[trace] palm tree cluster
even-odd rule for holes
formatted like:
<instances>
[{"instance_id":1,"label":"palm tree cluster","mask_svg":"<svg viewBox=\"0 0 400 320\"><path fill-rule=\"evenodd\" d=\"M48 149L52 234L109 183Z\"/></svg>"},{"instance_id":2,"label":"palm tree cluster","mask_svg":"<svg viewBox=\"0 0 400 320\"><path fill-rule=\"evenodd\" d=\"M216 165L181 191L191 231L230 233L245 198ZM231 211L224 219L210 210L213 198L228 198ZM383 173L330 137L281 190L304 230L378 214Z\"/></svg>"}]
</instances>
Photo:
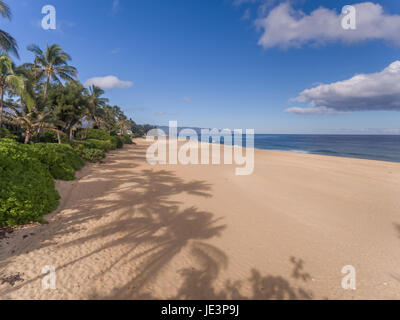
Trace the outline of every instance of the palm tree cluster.
<instances>
[{"instance_id":1,"label":"palm tree cluster","mask_svg":"<svg viewBox=\"0 0 400 320\"><path fill-rule=\"evenodd\" d=\"M10 126L16 126L23 131L24 143L29 143L33 137L38 137L44 132L48 131L56 133L60 144L62 136L68 136L70 140L74 139L77 131L84 132L79 137L86 138L89 128L98 128L113 134L121 135L130 131L135 124L132 120L128 118L118 106L110 106L104 96L105 92L100 88L94 85L86 89L77 79L77 69L69 65L71 58L59 45L48 45L44 51L35 45L28 46L28 50L34 54L34 63L25 63L16 67L9 56L5 54L0 54L0 127L4 124Z\"/></svg>"},{"instance_id":2,"label":"palm tree cluster","mask_svg":"<svg viewBox=\"0 0 400 320\"><path fill-rule=\"evenodd\" d=\"M136 135L143 135L151 126L140 126L126 116L118 106L111 106L108 99L104 97L105 92L100 88L93 85L86 89L77 79L78 70L70 65L71 57L58 44L46 45L45 51L36 45L31 45L27 48L34 56L33 63L26 63L16 66L9 55L12 54L19 59L17 42L6 32L0 29L0 138L3 126L14 129L13 131L21 132L25 144L29 143L33 138L38 139L44 132L52 132L57 135L58 142L61 143L63 135L73 140L79 131L79 137L86 138L90 128L98 128L115 135L121 135L132 132ZM4 1L0 0L0 15L4 18L11 20L12 15L9 7Z\"/></svg>"}]
</instances>

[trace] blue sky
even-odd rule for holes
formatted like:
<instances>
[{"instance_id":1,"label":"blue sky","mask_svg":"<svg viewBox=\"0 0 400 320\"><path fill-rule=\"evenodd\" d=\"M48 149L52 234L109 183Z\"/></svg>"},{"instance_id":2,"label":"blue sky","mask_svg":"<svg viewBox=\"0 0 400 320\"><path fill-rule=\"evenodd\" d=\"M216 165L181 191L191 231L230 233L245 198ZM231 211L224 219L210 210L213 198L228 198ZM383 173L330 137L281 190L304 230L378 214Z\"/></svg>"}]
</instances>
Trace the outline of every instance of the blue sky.
<instances>
[{"instance_id":1,"label":"blue sky","mask_svg":"<svg viewBox=\"0 0 400 320\"><path fill-rule=\"evenodd\" d=\"M309 0L284 2L276 0L161 0L157 1L137 0L45 0L8 1L13 12L13 22L2 20L1 27L17 39L20 49L21 62L32 61L32 55L25 50L28 44L35 43L44 48L47 42L60 44L73 58L72 64L78 68L80 82L96 77L112 76L134 84L106 90L112 104L118 105L137 122L165 125L171 120L177 120L180 126L243 128L253 128L259 133L372 133L391 132L400 128L400 108L395 101L400 90L396 88L382 96L379 92L372 98L365 97L363 91L368 85L350 91L361 91L357 95L343 98L333 85L330 90L333 95L320 97L317 89L301 95L304 90L349 79L358 74L369 74L381 72L400 58L399 24L400 2L396 0L373 2L382 6L383 14L375 17L384 21L376 27L361 17L357 32L350 36L325 27L325 22L319 27L318 20L325 21L325 12L316 15L317 22L305 20L297 29L298 34L289 41L285 37L293 33L286 25L268 29L273 17L281 15L283 24L286 10L298 20L322 6L339 14L343 5L356 4L363 1L315 1ZM45 30L41 29L42 6L52 4L57 10L57 30ZM390 95L394 105L388 110L380 101L386 103ZM388 84L382 80L382 86L368 91L384 91ZM388 28L381 32L368 28ZM370 101L378 107L365 107ZM362 15L368 8L360 7ZM300 95L304 98L292 101ZM311 112L301 112L305 108Z\"/></svg>"}]
</instances>

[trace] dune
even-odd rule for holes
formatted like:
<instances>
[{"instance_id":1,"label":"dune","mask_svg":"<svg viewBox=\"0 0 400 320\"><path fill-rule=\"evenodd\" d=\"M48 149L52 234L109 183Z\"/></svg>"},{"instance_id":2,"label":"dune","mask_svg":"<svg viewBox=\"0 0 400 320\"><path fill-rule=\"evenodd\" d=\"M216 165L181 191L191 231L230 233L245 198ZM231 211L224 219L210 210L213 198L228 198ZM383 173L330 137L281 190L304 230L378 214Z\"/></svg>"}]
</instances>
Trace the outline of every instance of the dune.
<instances>
[{"instance_id":1,"label":"dune","mask_svg":"<svg viewBox=\"0 0 400 320\"><path fill-rule=\"evenodd\" d=\"M80 172L76 181L56 183L62 197L60 209L46 217L48 224L27 226L3 235L0 241L0 299L311 299L400 299L400 164L396 163L261 150L255 150L255 170L251 176L235 176L234 165L150 165L146 160L147 141L138 139L137 144L111 153L102 164L89 165ZM355 269L355 289L343 289L342 282L346 274L341 272L346 265ZM42 287L47 274L41 272L48 265L56 270L56 286L53 290Z\"/></svg>"}]
</instances>

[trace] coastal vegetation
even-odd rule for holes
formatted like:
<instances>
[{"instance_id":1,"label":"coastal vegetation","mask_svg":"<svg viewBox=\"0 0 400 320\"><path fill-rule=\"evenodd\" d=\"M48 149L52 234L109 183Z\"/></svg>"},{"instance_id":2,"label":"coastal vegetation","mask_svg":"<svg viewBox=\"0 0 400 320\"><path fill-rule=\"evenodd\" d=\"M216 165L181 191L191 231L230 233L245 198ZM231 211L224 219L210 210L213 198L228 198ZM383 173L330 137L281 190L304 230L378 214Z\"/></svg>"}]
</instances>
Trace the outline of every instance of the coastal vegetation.
<instances>
[{"instance_id":1,"label":"coastal vegetation","mask_svg":"<svg viewBox=\"0 0 400 320\"><path fill-rule=\"evenodd\" d=\"M31 45L27 48L33 55L33 61L16 65L10 54L18 58L18 47L16 41L5 31L0 30L0 227L43 221L43 216L56 208L58 204L59 196L55 188L54 180L74 180L76 171L82 168L86 162L97 162L104 158L108 151L121 148L126 144L133 144L132 139L144 135L152 126L140 126L126 116L120 107L110 105L102 89L94 85L86 88L78 81L78 70L70 64L72 57L56 44L48 45L43 49L36 45ZM6 3L0 0L0 16L11 19L11 12Z\"/></svg>"}]
</instances>

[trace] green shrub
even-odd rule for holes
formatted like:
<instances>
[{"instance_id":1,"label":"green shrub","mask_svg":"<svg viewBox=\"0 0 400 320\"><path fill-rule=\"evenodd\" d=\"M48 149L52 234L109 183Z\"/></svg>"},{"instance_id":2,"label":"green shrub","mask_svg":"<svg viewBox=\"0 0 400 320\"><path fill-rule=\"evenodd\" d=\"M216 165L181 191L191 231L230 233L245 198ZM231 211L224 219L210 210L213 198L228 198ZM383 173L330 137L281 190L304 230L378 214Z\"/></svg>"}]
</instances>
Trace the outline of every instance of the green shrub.
<instances>
[{"instance_id":1,"label":"green shrub","mask_svg":"<svg viewBox=\"0 0 400 320\"><path fill-rule=\"evenodd\" d=\"M71 146L75 149L80 146L91 149L99 149L103 151L104 152L109 152L107 151L111 150L111 145L112 147L111 141L107 141L91 139L92 140L79 141L75 141L71 143Z\"/></svg>"},{"instance_id":2,"label":"green shrub","mask_svg":"<svg viewBox=\"0 0 400 320\"><path fill-rule=\"evenodd\" d=\"M111 138L110 134L102 130L98 129L90 129L88 133L87 139L104 140L110 140Z\"/></svg>"},{"instance_id":3,"label":"green shrub","mask_svg":"<svg viewBox=\"0 0 400 320\"><path fill-rule=\"evenodd\" d=\"M17 136L16 136L12 134L11 134L9 130L5 128L0 128L0 138L10 139L15 140L17 139Z\"/></svg>"},{"instance_id":4,"label":"green shrub","mask_svg":"<svg viewBox=\"0 0 400 320\"><path fill-rule=\"evenodd\" d=\"M78 154L79 154L81 158L90 162L98 162L102 159L105 158L105 152L99 149L93 148L88 148L83 145L80 145L75 149Z\"/></svg>"},{"instance_id":5,"label":"green shrub","mask_svg":"<svg viewBox=\"0 0 400 320\"><path fill-rule=\"evenodd\" d=\"M118 136L112 136L111 139L113 146L115 146L116 149L120 149L123 148L124 143L122 138Z\"/></svg>"},{"instance_id":6,"label":"green shrub","mask_svg":"<svg viewBox=\"0 0 400 320\"><path fill-rule=\"evenodd\" d=\"M85 137L86 131L84 130L79 130L81 131L77 131L75 135L76 139L81 140L83 140Z\"/></svg>"},{"instance_id":7,"label":"green shrub","mask_svg":"<svg viewBox=\"0 0 400 320\"><path fill-rule=\"evenodd\" d=\"M131 136L127 134L124 134L122 137L124 144L133 144L133 142Z\"/></svg>"},{"instance_id":8,"label":"green shrub","mask_svg":"<svg viewBox=\"0 0 400 320\"><path fill-rule=\"evenodd\" d=\"M110 136L110 134L109 133L99 129L90 129L88 133L88 136L86 141L97 140L106 141L110 141L111 143L110 148L107 150L102 149L107 152L107 151L112 150L123 148L124 142L124 138L119 136Z\"/></svg>"},{"instance_id":9,"label":"green shrub","mask_svg":"<svg viewBox=\"0 0 400 320\"><path fill-rule=\"evenodd\" d=\"M57 208L58 204L59 196L55 188L53 180L45 165L38 160L35 153L30 146L19 144L11 139L0 139L0 227L24 224L34 221L43 221L43 216Z\"/></svg>"},{"instance_id":10,"label":"green shrub","mask_svg":"<svg viewBox=\"0 0 400 320\"><path fill-rule=\"evenodd\" d=\"M90 140L83 141L85 146L88 148L92 148L99 149L105 152L107 152L113 149L115 149L111 140L104 140L88 139Z\"/></svg>"},{"instance_id":11,"label":"green shrub","mask_svg":"<svg viewBox=\"0 0 400 320\"><path fill-rule=\"evenodd\" d=\"M117 140L113 139L110 139L109 141L111 145L110 151L111 150L116 150L117 148Z\"/></svg>"},{"instance_id":12,"label":"green shrub","mask_svg":"<svg viewBox=\"0 0 400 320\"><path fill-rule=\"evenodd\" d=\"M84 163L77 153L73 149L70 145L62 144L38 143L38 144L29 145L34 151L37 157L41 162L45 164L47 168L50 172L54 179L70 181L75 179L75 171L81 169Z\"/></svg>"},{"instance_id":13,"label":"green shrub","mask_svg":"<svg viewBox=\"0 0 400 320\"><path fill-rule=\"evenodd\" d=\"M40 134L39 141L42 143L58 143L58 141L57 134L54 132L45 132Z\"/></svg>"}]
</instances>

